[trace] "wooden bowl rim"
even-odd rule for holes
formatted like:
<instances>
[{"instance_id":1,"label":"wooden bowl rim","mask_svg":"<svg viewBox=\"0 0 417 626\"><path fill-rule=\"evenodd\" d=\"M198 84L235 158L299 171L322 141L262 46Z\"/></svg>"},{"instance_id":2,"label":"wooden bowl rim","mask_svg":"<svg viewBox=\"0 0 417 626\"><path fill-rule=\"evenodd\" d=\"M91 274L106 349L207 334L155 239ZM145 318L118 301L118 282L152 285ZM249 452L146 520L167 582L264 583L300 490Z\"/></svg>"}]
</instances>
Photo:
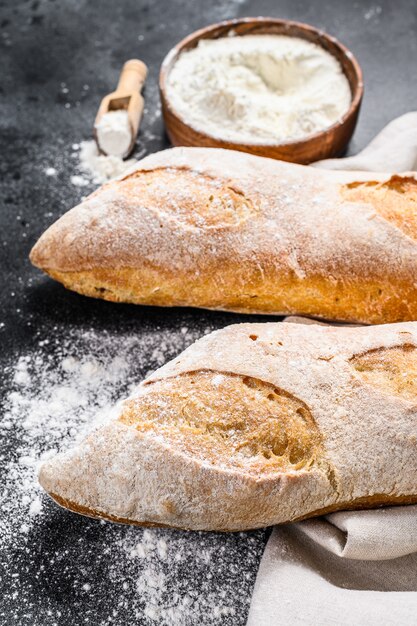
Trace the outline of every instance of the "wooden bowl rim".
<instances>
[{"instance_id":1,"label":"wooden bowl rim","mask_svg":"<svg viewBox=\"0 0 417 626\"><path fill-rule=\"evenodd\" d=\"M159 88L163 102L170 110L171 114L192 131L211 141L238 146L243 146L249 150L254 147L266 150L306 145L332 133L337 129L342 127L358 112L363 96L364 90L363 75L360 65L353 53L335 37L318 28L302 22L261 16L253 17L236 18L215 23L192 32L171 48L162 61L159 76ZM249 23L258 24L259 26L278 25L306 31L316 35L337 47L351 65L356 79L356 85L353 87L343 68L342 70L348 80L352 95L352 99L348 109L341 119L325 129L302 139L276 143L244 143L213 136L194 128L177 112L167 95L166 81L173 64L189 43L198 42L205 35L218 29L230 27L226 30L231 30L236 26ZM334 55L326 48L327 53ZM287 36L293 36L289 32Z\"/></svg>"}]
</instances>

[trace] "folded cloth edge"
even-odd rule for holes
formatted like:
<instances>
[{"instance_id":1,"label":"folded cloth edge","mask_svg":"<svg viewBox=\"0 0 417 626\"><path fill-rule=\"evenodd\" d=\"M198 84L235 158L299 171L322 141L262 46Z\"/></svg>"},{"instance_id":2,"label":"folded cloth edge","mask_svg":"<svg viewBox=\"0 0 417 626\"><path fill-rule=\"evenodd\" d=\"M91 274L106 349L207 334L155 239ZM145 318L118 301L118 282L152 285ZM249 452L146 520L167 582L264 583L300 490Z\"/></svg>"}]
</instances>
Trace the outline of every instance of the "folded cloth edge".
<instances>
[{"instance_id":1,"label":"folded cloth edge","mask_svg":"<svg viewBox=\"0 0 417 626\"><path fill-rule=\"evenodd\" d=\"M417 551L417 505L380 507L375 509L356 511L343 511L296 523L297 528L327 550L342 558L365 560L387 560L407 555ZM287 323L330 325L327 323L300 316L287 316L282 322Z\"/></svg>"}]
</instances>

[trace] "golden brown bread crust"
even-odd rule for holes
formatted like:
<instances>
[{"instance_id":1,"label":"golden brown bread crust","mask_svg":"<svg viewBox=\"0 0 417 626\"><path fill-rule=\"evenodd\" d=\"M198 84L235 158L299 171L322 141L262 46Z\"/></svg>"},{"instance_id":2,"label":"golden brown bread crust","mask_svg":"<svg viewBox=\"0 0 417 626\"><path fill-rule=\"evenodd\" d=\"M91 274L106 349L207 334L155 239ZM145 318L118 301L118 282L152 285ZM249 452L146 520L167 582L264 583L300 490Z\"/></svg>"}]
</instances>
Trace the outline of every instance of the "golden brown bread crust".
<instances>
[{"instance_id":1,"label":"golden brown bread crust","mask_svg":"<svg viewBox=\"0 0 417 626\"><path fill-rule=\"evenodd\" d=\"M370 204L374 207L378 214L394 224L412 239L417 240L417 182L414 177L394 175L388 180L384 182L377 181L353 182L342 186L341 191L342 195L349 201Z\"/></svg>"},{"instance_id":2,"label":"golden brown bread crust","mask_svg":"<svg viewBox=\"0 0 417 626\"><path fill-rule=\"evenodd\" d=\"M173 379L158 381L147 387L147 393L126 402L119 420L140 432L162 436L170 445L201 462L212 462L225 468L238 469L260 476L290 469L295 470L321 464L323 454L320 434L308 408L305 404L274 386L250 377L237 376L232 374L220 375L214 372L192 372Z\"/></svg>"},{"instance_id":3,"label":"golden brown bread crust","mask_svg":"<svg viewBox=\"0 0 417 626\"><path fill-rule=\"evenodd\" d=\"M378 494L371 496L357 499L353 501L331 506L318 510L313 513L296 518L290 521L296 522L318 516L325 515L334 512L346 510L363 510L389 506L396 506L413 504L417 504L417 496L402 496L388 497L384 494ZM100 519L120 524L154 528L168 528L176 530L192 530L191 528L179 527L166 524L147 522L143 521L139 522L128 518L124 518L116 516L77 504L56 494L51 492L49 494L61 507L78 514L95 519ZM226 529L216 529L217 532L235 532L234 529L228 528Z\"/></svg>"},{"instance_id":4,"label":"golden brown bread crust","mask_svg":"<svg viewBox=\"0 0 417 626\"><path fill-rule=\"evenodd\" d=\"M192 306L252 313L300 314L352 322L381 323L417 319L417 182L414 175L394 176L348 172L328 172L223 150L187 148L170 150L151 156L139 163L138 169L121 180L104 186L47 230L30 253L32 262L68 288L86 295L113 301L164 306Z\"/></svg>"},{"instance_id":5,"label":"golden brown bread crust","mask_svg":"<svg viewBox=\"0 0 417 626\"><path fill-rule=\"evenodd\" d=\"M293 314L316 317L324 319L373 324L413 320L417 318L417 288L408 281L377 282L364 280L357 282L348 280L335 284L331 279L322 276L310 277L308 286L291 271L281 277L271 271L247 273L243 292L232 293L231 288L236 278L237 266L232 263L229 269L225 263L222 267L222 282L218 281L216 272L209 273L195 284L192 276L184 275L181 283L174 272L164 272L145 265L140 269L125 268L113 269L104 268L80 272L63 272L44 270L53 278L68 288L80 294L109 301L166 307L179 306L223 310L240 313L269 314Z\"/></svg>"},{"instance_id":6,"label":"golden brown bread crust","mask_svg":"<svg viewBox=\"0 0 417 626\"><path fill-rule=\"evenodd\" d=\"M228 374L220 376L212 372L195 372L177 377L174 382L169 378L152 384L145 395L127 401L119 420L141 432L152 432L163 437L174 448L202 461L210 461L222 466L251 472L259 476L289 469L297 470L322 463L324 472L329 470L322 461L323 449L320 434L308 408L304 404L270 385L256 379ZM404 349L394 348L388 349L388 358L379 350L356 357L353 362L357 371L366 372L366 381L385 388L384 381L389 380L388 390L417 400L417 351L410 346ZM379 506L413 504L417 502L417 496L391 496L384 494L374 494L317 510L313 515L324 515L335 511L373 508ZM124 524L133 523L128 518L121 518L79 505L52 493L52 497L64 508L87 516ZM135 525L152 527L161 525L147 522L134 522ZM313 516L309 514L294 520L306 519ZM377 373L378 379L374 380L372 373ZM160 526L170 528L169 524ZM406 370L411 365L412 371Z\"/></svg>"},{"instance_id":7,"label":"golden brown bread crust","mask_svg":"<svg viewBox=\"0 0 417 626\"><path fill-rule=\"evenodd\" d=\"M93 432L79 447L45 463L41 469L40 483L61 504L74 511L119 522L205 530L232 531L297 520L334 511L417 502L417 323L351 328L290 324L245 324L228 327L205 337L143 382L131 398L126 401L117 419Z\"/></svg>"},{"instance_id":8,"label":"golden brown bread crust","mask_svg":"<svg viewBox=\"0 0 417 626\"><path fill-rule=\"evenodd\" d=\"M408 344L404 344L401 348L397 347L382 349L377 349L354 357L351 362L359 373L365 382L378 388L383 392L397 395L414 402L417 400L417 351L414 345Z\"/></svg>"}]
</instances>

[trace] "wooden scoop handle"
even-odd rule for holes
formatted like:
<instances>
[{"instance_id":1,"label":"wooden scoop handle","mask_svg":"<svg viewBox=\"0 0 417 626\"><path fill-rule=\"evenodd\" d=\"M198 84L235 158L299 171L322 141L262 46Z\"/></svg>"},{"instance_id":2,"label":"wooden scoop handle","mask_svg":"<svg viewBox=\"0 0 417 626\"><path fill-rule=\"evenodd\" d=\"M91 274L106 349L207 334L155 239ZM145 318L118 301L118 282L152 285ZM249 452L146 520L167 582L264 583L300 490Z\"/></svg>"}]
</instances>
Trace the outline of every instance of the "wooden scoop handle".
<instances>
[{"instance_id":1,"label":"wooden scoop handle","mask_svg":"<svg viewBox=\"0 0 417 626\"><path fill-rule=\"evenodd\" d=\"M124 63L120 76L116 91L126 95L140 92L147 76L147 66L141 61L136 59L132 59Z\"/></svg>"}]
</instances>

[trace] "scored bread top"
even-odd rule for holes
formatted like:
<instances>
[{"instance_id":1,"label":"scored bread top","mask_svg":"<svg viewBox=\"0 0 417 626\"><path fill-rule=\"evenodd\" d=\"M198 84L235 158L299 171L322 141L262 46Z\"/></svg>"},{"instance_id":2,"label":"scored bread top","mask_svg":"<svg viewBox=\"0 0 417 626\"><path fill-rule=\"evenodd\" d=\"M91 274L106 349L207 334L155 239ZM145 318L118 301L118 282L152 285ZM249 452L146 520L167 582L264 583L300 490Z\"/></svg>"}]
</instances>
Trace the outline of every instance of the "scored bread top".
<instances>
[{"instance_id":1,"label":"scored bread top","mask_svg":"<svg viewBox=\"0 0 417 626\"><path fill-rule=\"evenodd\" d=\"M353 507L417 501L417 322L365 328L347 328L277 323L233 325L205 336L143 382L125 403L119 418L90 435L77 449L46 462L41 469L40 482L63 506L91 515L133 523L147 523L197 529L237 530L293 520L327 511Z\"/></svg>"},{"instance_id":2,"label":"scored bread top","mask_svg":"<svg viewBox=\"0 0 417 626\"><path fill-rule=\"evenodd\" d=\"M347 262L353 271L358 271L358 254L373 265L361 264L361 272L377 271L381 258L372 253L376 243L382 246L393 268L405 266L411 253L415 264L417 256L417 181L413 173L404 177L364 172L326 171L226 150L201 148L175 148L147 156L128 174L103 186L66 214L46 231L32 251L32 261L41 267L67 271L78 271L100 266L136 267L145 259L157 265L167 263L171 269L185 269L192 259L202 265L232 254L243 260L257 253L262 263L271 253L275 259L288 262L295 273L327 269L337 273L341 267L346 274ZM346 242L353 245L350 258L346 258ZM178 230L187 234L182 246ZM400 258L398 245L408 254ZM203 229L206 239L200 238Z\"/></svg>"},{"instance_id":3,"label":"scored bread top","mask_svg":"<svg viewBox=\"0 0 417 626\"><path fill-rule=\"evenodd\" d=\"M362 328L349 328L271 323L233 325L202 338L178 357L155 372L144 382L145 386L170 377L203 370L218 372L232 372L244 377L248 376L274 386L302 404L311 414L323 439L328 460L335 470L337 481L344 486L343 499L357 497L359 490L370 486L370 477L377 487L378 482L384 483L383 474L386 468L383 462L388 451L404 481L416 489L417 457L417 385L414 376L417 366L417 322ZM358 475L354 485L350 484L349 477L353 469ZM392 487L397 482L398 476L396 472L391 475ZM352 448L352 436L356 442Z\"/></svg>"},{"instance_id":4,"label":"scored bread top","mask_svg":"<svg viewBox=\"0 0 417 626\"><path fill-rule=\"evenodd\" d=\"M120 421L133 427L139 432L161 437L173 447L198 460L218 467L242 471L258 476L288 469L300 469L320 460L321 448L321 437L310 411L302 402L269 384L257 379L228 373L222 374L210 371L197 371L158 381L150 386L143 387L139 396L126 402Z\"/></svg>"},{"instance_id":5,"label":"scored bread top","mask_svg":"<svg viewBox=\"0 0 417 626\"><path fill-rule=\"evenodd\" d=\"M202 148L175 148L146 157L129 174L105 185L63 216L44 233L31 252L32 262L72 289L96 297L147 304L198 306L209 308L318 315L325 318L376 323L417 318L417 288L415 282L417 262L417 181L414 173L398 175L320 170L226 150Z\"/></svg>"}]
</instances>

